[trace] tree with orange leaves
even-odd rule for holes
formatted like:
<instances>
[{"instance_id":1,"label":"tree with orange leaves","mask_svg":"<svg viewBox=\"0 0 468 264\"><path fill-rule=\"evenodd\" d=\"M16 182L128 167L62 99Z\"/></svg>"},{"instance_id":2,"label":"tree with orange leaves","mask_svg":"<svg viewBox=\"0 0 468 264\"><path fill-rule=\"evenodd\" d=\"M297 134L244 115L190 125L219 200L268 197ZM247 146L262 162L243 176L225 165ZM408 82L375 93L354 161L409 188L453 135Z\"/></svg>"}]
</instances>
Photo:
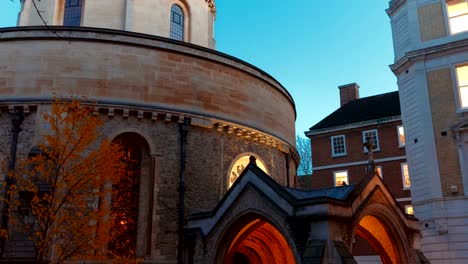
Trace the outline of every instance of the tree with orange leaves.
<instances>
[{"instance_id":1,"label":"tree with orange leaves","mask_svg":"<svg viewBox=\"0 0 468 264\"><path fill-rule=\"evenodd\" d=\"M35 263L60 263L72 259L77 260L98 258L107 256L106 248L110 238L110 204L113 182L118 182L125 171L125 167L120 146L110 143L101 133L102 120L92 112L91 108L81 104L79 100L65 101L56 100L51 107L51 112L42 114L48 130L38 146L39 152L20 162L18 167L11 175L15 180L15 184L10 187L10 226L16 231L27 235L33 242L36 252Z\"/></svg>"}]
</instances>

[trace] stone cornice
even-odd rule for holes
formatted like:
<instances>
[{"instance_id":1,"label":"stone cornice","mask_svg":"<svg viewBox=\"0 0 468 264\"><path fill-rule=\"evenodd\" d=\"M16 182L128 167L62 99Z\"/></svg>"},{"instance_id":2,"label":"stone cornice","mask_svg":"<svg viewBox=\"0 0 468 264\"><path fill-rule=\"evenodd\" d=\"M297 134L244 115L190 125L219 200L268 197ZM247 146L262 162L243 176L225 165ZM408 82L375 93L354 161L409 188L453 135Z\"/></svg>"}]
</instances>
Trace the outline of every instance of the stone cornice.
<instances>
[{"instance_id":1,"label":"stone cornice","mask_svg":"<svg viewBox=\"0 0 468 264\"><path fill-rule=\"evenodd\" d=\"M294 110L295 120L297 116L297 113L294 101L291 95L282 84L273 77L267 73L253 65L232 56L204 47L184 42L177 41L167 38L152 35L111 29L82 27L42 26L28 26L26 27L20 27L0 28L0 41L44 40L61 40L68 41L73 40L116 43L141 47L166 50L172 52L191 56L228 66L252 76L268 84L281 93L290 103Z\"/></svg>"},{"instance_id":2,"label":"stone cornice","mask_svg":"<svg viewBox=\"0 0 468 264\"><path fill-rule=\"evenodd\" d=\"M406 53L403 57L394 64L390 65L391 70L397 75L404 71L417 62L422 61L428 60L440 57L468 51L468 39L464 39L457 41L451 42L435 46L417 50Z\"/></svg>"},{"instance_id":3,"label":"stone cornice","mask_svg":"<svg viewBox=\"0 0 468 264\"><path fill-rule=\"evenodd\" d=\"M390 17L399 7L403 6L401 5L407 1L405 0L391 0L389 4L389 8L385 10Z\"/></svg>"},{"instance_id":4,"label":"stone cornice","mask_svg":"<svg viewBox=\"0 0 468 264\"><path fill-rule=\"evenodd\" d=\"M185 117L191 118L191 125L216 130L221 133L231 134L243 139L248 140L271 147L275 148L287 154L291 154L295 161L299 160L297 150L286 141L274 135L243 125L215 118L198 115L194 113L188 113L137 106L110 104L89 104L93 109L94 115L104 115L110 118L117 116L121 116L124 118L137 118L137 120L146 120L181 123ZM6 102L0 101L0 116L5 113L11 113L19 111L28 114L38 109L40 105L50 104L53 100L41 101L26 101L16 100L18 101Z\"/></svg>"}]
</instances>

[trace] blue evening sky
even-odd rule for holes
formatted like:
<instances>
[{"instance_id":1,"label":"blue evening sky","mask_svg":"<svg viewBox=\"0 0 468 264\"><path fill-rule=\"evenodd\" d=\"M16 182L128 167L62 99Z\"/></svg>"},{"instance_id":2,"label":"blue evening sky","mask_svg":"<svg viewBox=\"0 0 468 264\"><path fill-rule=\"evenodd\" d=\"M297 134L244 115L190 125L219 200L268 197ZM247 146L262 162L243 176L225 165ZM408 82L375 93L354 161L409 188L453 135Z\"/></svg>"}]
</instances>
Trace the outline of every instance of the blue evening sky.
<instances>
[{"instance_id":1,"label":"blue evening sky","mask_svg":"<svg viewBox=\"0 0 468 264\"><path fill-rule=\"evenodd\" d=\"M215 34L218 50L246 61L262 69L281 82L292 95L295 101L297 110L296 133L304 137L303 132L339 107L339 85L356 82L360 85L360 96L364 97L386 92L397 90L396 79L388 67L393 61L392 39L389 19L385 11L388 6L388 0L356 0L352 1L340 0L329 1L307 0L286 1L282 0L254 0L248 1L226 0L217 0L217 18L215 28ZM0 27L15 26L20 0L0 0Z\"/></svg>"}]
</instances>

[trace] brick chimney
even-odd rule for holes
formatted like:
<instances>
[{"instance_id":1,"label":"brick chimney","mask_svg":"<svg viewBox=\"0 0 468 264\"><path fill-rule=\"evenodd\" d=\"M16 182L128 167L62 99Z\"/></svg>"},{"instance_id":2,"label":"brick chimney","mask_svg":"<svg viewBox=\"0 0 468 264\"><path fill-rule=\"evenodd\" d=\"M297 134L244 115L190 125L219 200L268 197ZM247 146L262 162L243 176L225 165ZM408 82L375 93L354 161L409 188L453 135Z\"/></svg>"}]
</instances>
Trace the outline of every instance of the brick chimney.
<instances>
[{"instance_id":1,"label":"brick chimney","mask_svg":"<svg viewBox=\"0 0 468 264\"><path fill-rule=\"evenodd\" d=\"M338 87L340 91L340 96L341 106L342 106L347 103L354 100L359 99L359 85L356 83L352 83L344 85Z\"/></svg>"}]
</instances>

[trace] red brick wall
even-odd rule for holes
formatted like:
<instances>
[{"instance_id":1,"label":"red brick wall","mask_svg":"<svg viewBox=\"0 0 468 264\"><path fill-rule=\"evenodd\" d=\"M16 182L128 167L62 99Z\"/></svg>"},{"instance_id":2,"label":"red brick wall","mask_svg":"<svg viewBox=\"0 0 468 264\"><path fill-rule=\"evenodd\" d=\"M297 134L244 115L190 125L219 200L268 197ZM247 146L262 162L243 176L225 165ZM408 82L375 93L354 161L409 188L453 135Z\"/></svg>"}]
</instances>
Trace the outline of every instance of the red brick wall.
<instances>
[{"instance_id":1,"label":"red brick wall","mask_svg":"<svg viewBox=\"0 0 468 264\"><path fill-rule=\"evenodd\" d=\"M368 155L364 151L362 135L362 132L366 130L377 129L378 131L380 150L374 153L374 158L378 159L405 155L405 149L398 147L397 126L401 125L401 121L384 124L362 127L353 129L343 130L336 132L320 134L311 136L312 154L312 163L314 168L315 167L368 160ZM346 145L347 155L340 157L332 157L331 144L331 136L346 134Z\"/></svg>"},{"instance_id":2,"label":"red brick wall","mask_svg":"<svg viewBox=\"0 0 468 264\"><path fill-rule=\"evenodd\" d=\"M375 152L374 157L375 160L386 158L405 156L405 152L404 148L400 148L398 143L397 126L401 125L401 121L394 122L345 130L338 132L329 133L311 136L312 152L312 159L313 167L325 166L356 162L364 162L368 160L368 154L363 151L362 138L362 132L366 130L377 129L378 132L380 151ZM310 180L310 187L315 188L334 187L334 179L333 172L336 171L348 170L348 179L350 184L357 184L365 177L367 165L362 164L343 167L314 170ZM383 181L395 198L410 197L410 191L403 188L401 169L401 163L405 163L406 159L382 162L376 162L376 166L382 166ZM331 135L346 135L346 145L347 155L340 157L332 157L331 144Z\"/></svg>"}]
</instances>

